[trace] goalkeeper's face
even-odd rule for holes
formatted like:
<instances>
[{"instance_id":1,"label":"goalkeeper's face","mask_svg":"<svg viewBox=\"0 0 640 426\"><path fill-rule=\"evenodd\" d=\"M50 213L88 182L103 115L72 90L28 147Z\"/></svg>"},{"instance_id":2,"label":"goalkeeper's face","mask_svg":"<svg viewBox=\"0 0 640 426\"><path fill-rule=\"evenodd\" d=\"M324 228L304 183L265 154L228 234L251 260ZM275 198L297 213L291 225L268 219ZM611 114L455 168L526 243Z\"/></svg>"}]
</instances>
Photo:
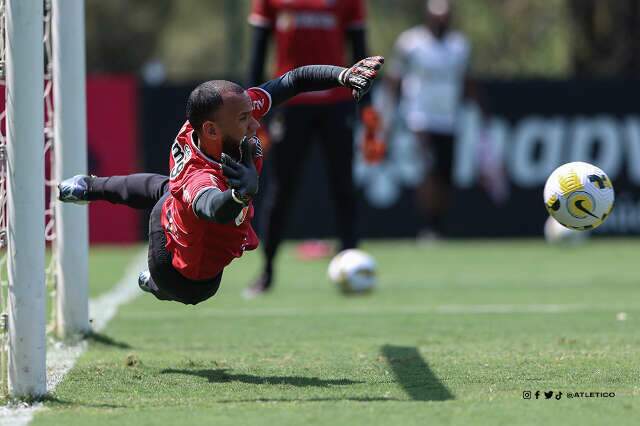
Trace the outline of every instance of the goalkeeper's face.
<instances>
[{"instance_id":1,"label":"goalkeeper's face","mask_svg":"<svg viewBox=\"0 0 640 426\"><path fill-rule=\"evenodd\" d=\"M257 120L252 116L253 105L249 96L246 91L238 94L232 94L224 98L223 105L217 113L217 117L216 121L219 127L222 140L222 152L232 156L234 158L239 158L239 149L240 143L245 136L250 137L255 135L257 130L260 126Z\"/></svg>"}]
</instances>

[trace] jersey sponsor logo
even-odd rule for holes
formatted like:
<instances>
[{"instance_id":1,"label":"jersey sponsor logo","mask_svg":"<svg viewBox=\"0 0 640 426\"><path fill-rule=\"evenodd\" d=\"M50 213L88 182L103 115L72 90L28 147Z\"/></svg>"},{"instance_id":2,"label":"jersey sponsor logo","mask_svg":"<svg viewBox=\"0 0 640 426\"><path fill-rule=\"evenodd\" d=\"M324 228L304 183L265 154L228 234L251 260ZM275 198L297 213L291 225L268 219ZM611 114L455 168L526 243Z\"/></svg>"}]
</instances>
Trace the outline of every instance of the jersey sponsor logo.
<instances>
[{"instance_id":1,"label":"jersey sponsor logo","mask_svg":"<svg viewBox=\"0 0 640 426\"><path fill-rule=\"evenodd\" d=\"M253 116L257 119L261 118L266 115L269 111L271 107L271 99L270 95L267 91L259 87L255 87L248 90L251 98L253 110L254 111Z\"/></svg>"},{"instance_id":2,"label":"jersey sponsor logo","mask_svg":"<svg viewBox=\"0 0 640 426\"><path fill-rule=\"evenodd\" d=\"M264 107L265 107L265 99L256 99L252 101L253 105L253 109L258 111L261 112L262 112Z\"/></svg>"},{"instance_id":3,"label":"jersey sponsor logo","mask_svg":"<svg viewBox=\"0 0 640 426\"><path fill-rule=\"evenodd\" d=\"M170 179L172 180L179 176L187 162L192 158L192 152L189 146L187 145L182 146L178 141L175 141L171 148L171 154L173 158L174 164L170 174Z\"/></svg>"},{"instance_id":4,"label":"jersey sponsor logo","mask_svg":"<svg viewBox=\"0 0 640 426\"><path fill-rule=\"evenodd\" d=\"M276 27L279 31L287 32L296 29L311 29L332 30L337 27L337 20L334 14L327 12L293 12L284 11L277 16Z\"/></svg>"}]
</instances>

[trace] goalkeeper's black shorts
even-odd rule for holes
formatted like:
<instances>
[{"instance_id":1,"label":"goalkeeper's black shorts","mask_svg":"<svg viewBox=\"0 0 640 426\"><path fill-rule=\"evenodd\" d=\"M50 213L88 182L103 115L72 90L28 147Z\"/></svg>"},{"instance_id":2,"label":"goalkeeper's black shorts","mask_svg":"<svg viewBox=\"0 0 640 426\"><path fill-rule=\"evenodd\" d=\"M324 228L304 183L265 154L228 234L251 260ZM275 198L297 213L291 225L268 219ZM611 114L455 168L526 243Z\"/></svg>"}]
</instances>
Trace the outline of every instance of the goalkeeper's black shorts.
<instances>
[{"instance_id":1,"label":"goalkeeper's black shorts","mask_svg":"<svg viewBox=\"0 0 640 426\"><path fill-rule=\"evenodd\" d=\"M161 223L162 205L169 195L168 191L156 204L153 209L149 221L149 239L148 264L151 277L148 287L157 299L177 301L181 303L194 305L208 299L216 294L221 282L222 272L210 280L196 281L185 278L173 267L171 254L166 248L167 240Z\"/></svg>"}]
</instances>

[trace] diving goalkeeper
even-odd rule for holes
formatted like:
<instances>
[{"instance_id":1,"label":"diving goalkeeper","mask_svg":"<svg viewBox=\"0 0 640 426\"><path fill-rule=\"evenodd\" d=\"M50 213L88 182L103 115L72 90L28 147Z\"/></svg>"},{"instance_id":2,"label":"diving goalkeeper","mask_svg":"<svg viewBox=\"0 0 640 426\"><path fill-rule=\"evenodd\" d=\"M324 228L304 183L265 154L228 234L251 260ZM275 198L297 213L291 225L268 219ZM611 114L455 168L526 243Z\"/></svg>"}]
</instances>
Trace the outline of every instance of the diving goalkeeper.
<instances>
[{"instance_id":1,"label":"diving goalkeeper","mask_svg":"<svg viewBox=\"0 0 640 426\"><path fill-rule=\"evenodd\" d=\"M258 247L258 239L250 223L253 213L252 198L258 193L262 159L261 145L255 134L260 125L257 120L267 114L273 105L278 105L299 93L343 86L351 89L353 97L358 100L369 90L384 61L383 57L369 57L348 68L324 65L313 65L297 68L260 86L246 90L234 83L222 80L205 81L192 91L187 102L186 113L187 118L171 147L169 176L142 173L123 176L100 177L80 175L62 181L59 185L59 200L63 202L82 203L102 200L139 209L152 209L149 224L148 270L141 273L138 282L140 288L161 300L169 300L195 305L213 296L219 288L224 267L247 251Z\"/></svg>"}]
</instances>

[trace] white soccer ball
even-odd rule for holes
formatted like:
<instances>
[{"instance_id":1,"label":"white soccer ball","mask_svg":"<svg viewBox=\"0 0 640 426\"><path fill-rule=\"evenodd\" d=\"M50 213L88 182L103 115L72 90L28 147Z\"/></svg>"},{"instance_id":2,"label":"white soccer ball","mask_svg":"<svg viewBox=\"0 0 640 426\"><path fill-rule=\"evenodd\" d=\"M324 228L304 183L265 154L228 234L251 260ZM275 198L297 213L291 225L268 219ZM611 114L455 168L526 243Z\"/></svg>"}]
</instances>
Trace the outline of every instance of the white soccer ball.
<instances>
[{"instance_id":1,"label":"white soccer ball","mask_svg":"<svg viewBox=\"0 0 640 426\"><path fill-rule=\"evenodd\" d=\"M547 243L553 245L577 245L585 243L589 236L589 231L579 231L567 228L562 225L552 217L550 215L544 225L544 236Z\"/></svg>"},{"instance_id":2,"label":"white soccer ball","mask_svg":"<svg viewBox=\"0 0 640 426\"><path fill-rule=\"evenodd\" d=\"M371 291L375 286L377 282L376 273L376 263L372 256L358 249L348 249L337 254L331 261L328 268L328 275L330 280L344 293L361 293Z\"/></svg>"},{"instance_id":3,"label":"white soccer ball","mask_svg":"<svg viewBox=\"0 0 640 426\"><path fill-rule=\"evenodd\" d=\"M571 162L558 167L549 177L544 188L544 201L549 214L561 224L568 228L578 230L588 230L593 229L603 223L613 208L614 202L614 190L610 179L602 170L590 164L582 162Z\"/></svg>"}]
</instances>

